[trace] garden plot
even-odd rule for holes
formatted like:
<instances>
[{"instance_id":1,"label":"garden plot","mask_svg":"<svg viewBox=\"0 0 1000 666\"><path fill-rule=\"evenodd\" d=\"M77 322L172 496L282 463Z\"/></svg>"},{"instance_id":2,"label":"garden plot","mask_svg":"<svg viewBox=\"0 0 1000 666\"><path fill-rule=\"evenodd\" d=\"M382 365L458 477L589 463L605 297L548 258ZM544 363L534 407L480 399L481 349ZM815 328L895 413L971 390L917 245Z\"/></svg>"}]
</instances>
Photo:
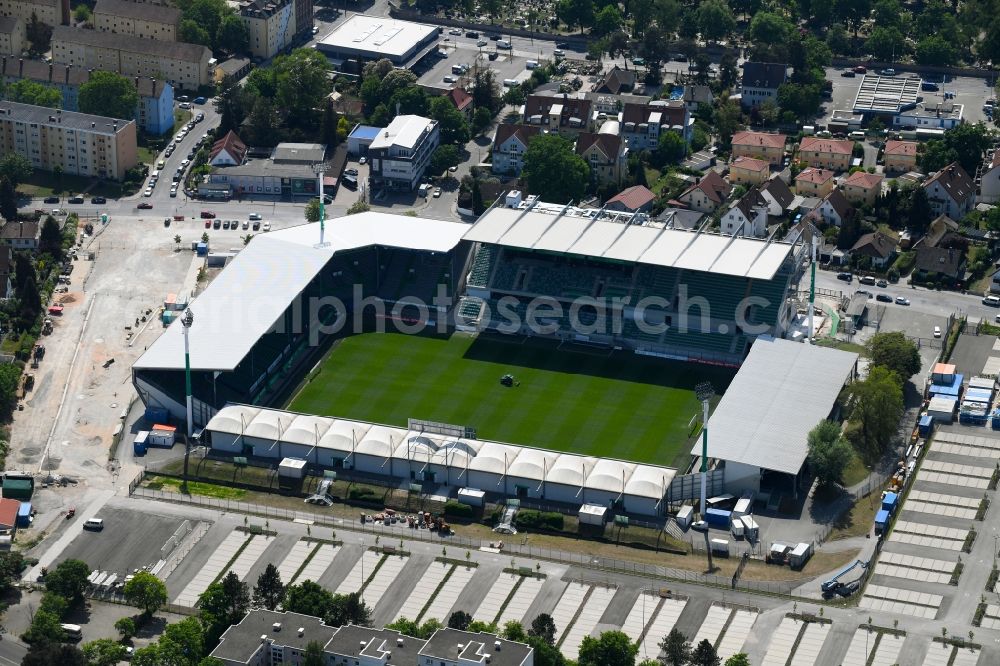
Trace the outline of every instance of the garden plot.
<instances>
[{"instance_id":1,"label":"garden plot","mask_svg":"<svg viewBox=\"0 0 1000 666\"><path fill-rule=\"evenodd\" d=\"M908 543L914 545L957 551L961 551L970 530L949 527L930 525L908 521L898 520L889 539L890 542Z\"/></svg>"},{"instance_id":2,"label":"garden plot","mask_svg":"<svg viewBox=\"0 0 1000 666\"><path fill-rule=\"evenodd\" d=\"M477 567L461 565L453 565L454 569L424 614L420 619L425 621L427 619L438 619L444 624L448 623L449 612L468 583L477 571Z\"/></svg>"},{"instance_id":3,"label":"garden plot","mask_svg":"<svg viewBox=\"0 0 1000 666\"><path fill-rule=\"evenodd\" d=\"M569 659L577 660L580 646L584 638L590 635L596 628L616 593L617 588L608 588L601 586L594 586L580 611L576 620L565 634L560 646L560 651Z\"/></svg>"},{"instance_id":4,"label":"garden plot","mask_svg":"<svg viewBox=\"0 0 1000 666\"><path fill-rule=\"evenodd\" d=\"M295 575L301 567L303 563L317 545L313 542L301 539L296 541L292 548L286 555L278 567L278 572L283 583L287 585L292 583Z\"/></svg>"},{"instance_id":5,"label":"garden plot","mask_svg":"<svg viewBox=\"0 0 1000 666\"><path fill-rule=\"evenodd\" d=\"M530 576L524 578L498 619L497 623L500 628L508 621L529 621L526 617L529 609L545 583L545 579Z\"/></svg>"},{"instance_id":6,"label":"garden plot","mask_svg":"<svg viewBox=\"0 0 1000 666\"><path fill-rule=\"evenodd\" d=\"M194 607L199 597L207 588L222 572L246 541L248 537L245 533L233 530L216 549L205 564L179 595L174 599L173 604L189 607Z\"/></svg>"},{"instance_id":7,"label":"garden plot","mask_svg":"<svg viewBox=\"0 0 1000 666\"><path fill-rule=\"evenodd\" d=\"M551 614L558 634L557 639L565 635L566 631L579 610L592 586L570 581Z\"/></svg>"},{"instance_id":8,"label":"garden plot","mask_svg":"<svg viewBox=\"0 0 1000 666\"><path fill-rule=\"evenodd\" d=\"M242 580L247 576L250 570L267 548L273 541L275 537L263 536L254 536L237 558L226 574L230 573L234 573Z\"/></svg>"},{"instance_id":9,"label":"garden plot","mask_svg":"<svg viewBox=\"0 0 1000 666\"><path fill-rule=\"evenodd\" d=\"M988 604L983 618L982 618L980 626L984 628L993 629L1000 629L1000 606L993 604Z\"/></svg>"},{"instance_id":10,"label":"garden plot","mask_svg":"<svg viewBox=\"0 0 1000 666\"><path fill-rule=\"evenodd\" d=\"M382 565L373 576L369 576L369 580L363 591L363 599L369 607L374 608L380 601L387 589L396 579L408 561L409 557L392 554L387 556Z\"/></svg>"},{"instance_id":11,"label":"garden plot","mask_svg":"<svg viewBox=\"0 0 1000 666\"><path fill-rule=\"evenodd\" d=\"M341 547L330 544L322 544L296 578L295 580L303 581L308 580L316 582L326 571L332 563L338 553Z\"/></svg>"},{"instance_id":12,"label":"garden plot","mask_svg":"<svg viewBox=\"0 0 1000 666\"><path fill-rule=\"evenodd\" d=\"M435 560L424 572L416 577L416 585L407 597L405 602L396 614L395 619L404 618L416 621L421 611L452 566Z\"/></svg>"},{"instance_id":13,"label":"garden plot","mask_svg":"<svg viewBox=\"0 0 1000 666\"><path fill-rule=\"evenodd\" d=\"M902 637L889 633L884 633L874 630L870 631L865 628L857 628L844 659L840 662L842 666L891 666L897 662L897 658L904 641Z\"/></svg>"},{"instance_id":14,"label":"garden plot","mask_svg":"<svg viewBox=\"0 0 1000 666\"><path fill-rule=\"evenodd\" d=\"M341 583L336 590L336 594L348 594L354 592L358 592L367 578L370 577L376 566L382 557L382 554L371 550L365 550L345 579Z\"/></svg>"},{"instance_id":15,"label":"garden plot","mask_svg":"<svg viewBox=\"0 0 1000 666\"><path fill-rule=\"evenodd\" d=\"M884 551L873 573L931 583L949 584L957 563Z\"/></svg>"},{"instance_id":16,"label":"garden plot","mask_svg":"<svg viewBox=\"0 0 1000 666\"><path fill-rule=\"evenodd\" d=\"M868 586L859 604L861 608L915 616L930 619L935 618L943 597L939 595L877 585Z\"/></svg>"},{"instance_id":17,"label":"garden plot","mask_svg":"<svg viewBox=\"0 0 1000 666\"><path fill-rule=\"evenodd\" d=\"M653 620L649 623L639 648L639 656L643 659L655 659L660 652L659 643L674 627L687 603L687 599L680 599L666 598L663 602Z\"/></svg>"},{"instance_id":18,"label":"garden plot","mask_svg":"<svg viewBox=\"0 0 1000 666\"><path fill-rule=\"evenodd\" d=\"M706 639L714 646L718 641L732 613L732 609L724 606L713 604L709 609L697 633L692 641L692 645L698 645L701 641Z\"/></svg>"},{"instance_id":19,"label":"garden plot","mask_svg":"<svg viewBox=\"0 0 1000 666\"><path fill-rule=\"evenodd\" d=\"M797 639L805 624L793 618L784 617L776 630L772 633L767 652L762 663L767 664L786 664L791 657Z\"/></svg>"},{"instance_id":20,"label":"garden plot","mask_svg":"<svg viewBox=\"0 0 1000 666\"><path fill-rule=\"evenodd\" d=\"M726 660L733 655L742 651L742 647L750 633L759 615L756 611L737 609L734 613L717 649L717 653L722 660Z\"/></svg>"}]
</instances>

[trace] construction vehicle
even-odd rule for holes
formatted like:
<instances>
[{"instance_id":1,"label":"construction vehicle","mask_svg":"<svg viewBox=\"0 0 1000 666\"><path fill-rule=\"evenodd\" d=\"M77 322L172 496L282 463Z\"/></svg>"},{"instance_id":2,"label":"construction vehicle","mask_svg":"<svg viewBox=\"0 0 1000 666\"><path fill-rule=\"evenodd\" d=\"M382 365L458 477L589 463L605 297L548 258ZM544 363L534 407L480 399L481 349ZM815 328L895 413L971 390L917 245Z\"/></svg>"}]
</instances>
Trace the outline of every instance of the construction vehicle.
<instances>
[{"instance_id":1,"label":"construction vehicle","mask_svg":"<svg viewBox=\"0 0 1000 666\"><path fill-rule=\"evenodd\" d=\"M47 317L43 320L42 334L47 335L51 334L53 330L53 323L51 318Z\"/></svg>"},{"instance_id":2,"label":"construction vehicle","mask_svg":"<svg viewBox=\"0 0 1000 666\"><path fill-rule=\"evenodd\" d=\"M847 597L857 592L860 586L864 570L867 570L869 563L858 559L852 564L837 574L829 580L821 584L821 589L825 597L833 596L834 594ZM858 567L862 568L862 577L847 583L840 582L840 579L845 576Z\"/></svg>"}]
</instances>

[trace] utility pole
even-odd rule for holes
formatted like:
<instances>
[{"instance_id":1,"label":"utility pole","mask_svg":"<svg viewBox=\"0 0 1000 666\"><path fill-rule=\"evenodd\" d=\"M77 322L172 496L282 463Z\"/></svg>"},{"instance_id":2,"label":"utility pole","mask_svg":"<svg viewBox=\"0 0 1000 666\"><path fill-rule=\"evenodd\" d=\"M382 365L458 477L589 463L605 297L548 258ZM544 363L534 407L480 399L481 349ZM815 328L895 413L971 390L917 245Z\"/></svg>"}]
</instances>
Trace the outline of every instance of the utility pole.
<instances>
[{"instance_id":1,"label":"utility pole","mask_svg":"<svg viewBox=\"0 0 1000 666\"><path fill-rule=\"evenodd\" d=\"M184 489L187 490L190 451L193 434L193 401L190 360L189 332L194 320L192 310L187 308L181 320L184 342L185 378L186 404L186 432L184 466Z\"/></svg>"},{"instance_id":2,"label":"utility pole","mask_svg":"<svg viewBox=\"0 0 1000 666\"><path fill-rule=\"evenodd\" d=\"M714 390L710 382L702 382L696 385L695 390L698 400L702 403L703 413L701 471L700 505L699 509L703 520L705 515L707 499L708 445L708 425L710 401L714 394Z\"/></svg>"}]
</instances>

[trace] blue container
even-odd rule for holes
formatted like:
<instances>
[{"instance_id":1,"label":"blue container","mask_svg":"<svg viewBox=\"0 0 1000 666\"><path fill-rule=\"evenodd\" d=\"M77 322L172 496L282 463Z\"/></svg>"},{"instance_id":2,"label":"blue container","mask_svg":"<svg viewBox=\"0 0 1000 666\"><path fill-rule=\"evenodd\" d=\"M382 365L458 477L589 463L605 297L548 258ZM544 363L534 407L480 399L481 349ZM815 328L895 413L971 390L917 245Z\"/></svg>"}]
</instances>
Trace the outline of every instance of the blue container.
<instances>
[{"instance_id":1,"label":"blue container","mask_svg":"<svg viewBox=\"0 0 1000 666\"><path fill-rule=\"evenodd\" d=\"M196 252L197 256L207 256L208 252L208 244L204 242L199 242L196 248Z\"/></svg>"},{"instance_id":2,"label":"blue container","mask_svg":"<svg viewBox=\"0 0 1000 666\"><path fill-rule=\"evenodd\" d=\"M134 443L134 455L139 457L146 455L147 451L147 446L144 442L136 441Z\"/></svg>"},{"instance_id":3,"label":"blue container","mask_svg":"<svg viewBox=\"0 0 1000 666\"><path fill-rule=\"evenodd\" d=\"M145 409L144 415L146 420L155 423L165 424L169 422L169 413L167 409L162 407L152 407L150 406Z\"/></svg>"},{"instance_id":4,"label":"blue container","mask_svg":"<svg viewBox=\"0 0 1000 666\"><path fill-rule=\"evenodd\" d=\"M882 510L886 511L890 514L894 513L898 505L899 497L896 493L888 492L882 500Z\"/></svg>"},{"instance_id":5,"label":"blue container","mask_svg":"<svg viewBox=\"0 0 1000 666\"><path fill-rule=\"evenodd\" d=\"M725 529L729 528L731 520L731 511L719 509L706 509L704 517L706 522L711 525Z\"/></svg>"},{"instance_id":6,"label":"blue container","mask_svg":"<svg viewBox=\"0 0 1000 666\"><path fill-rule=\"evenodd\" d=\"M21 502L17 515L17 525L21 527L29 527L31 524L31 516L32 506L30 502Z\"/></svg>"},{"instance_id":7,"label":"blue container","mask_svg":"<svg viewBox=\"0 0 1000 666\"><path fill-rule=\"evenodd\" d=\"M890 515L889 511L882 509L876 513L875 522L875 531L880 534L886 531Z\"/></svg>"},{"instance_id":8,"label":"blue container","mask_svg":"<svg viewBox=\"0 0 1000 666\"><path fill-rule=\"evenodd\" d=\"M933 416L929 415L925 415L919 420L918 431L921 437L928 437L931 433L933 426Z\"/></svg>"}]
</instances>

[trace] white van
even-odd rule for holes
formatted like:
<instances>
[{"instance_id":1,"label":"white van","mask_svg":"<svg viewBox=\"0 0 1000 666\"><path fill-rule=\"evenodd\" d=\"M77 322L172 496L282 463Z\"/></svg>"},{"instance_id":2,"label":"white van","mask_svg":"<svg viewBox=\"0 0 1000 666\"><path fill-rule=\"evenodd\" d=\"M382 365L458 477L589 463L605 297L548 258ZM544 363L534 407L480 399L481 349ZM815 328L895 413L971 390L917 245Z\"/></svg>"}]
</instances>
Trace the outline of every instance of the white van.
<instances>
[{"instance_id":1,"label":"white van","mask_svg":"<svg viewBox=\"0 0 1000 666\"><path fill-rule=\"evenodd\" d=\"M69 624L63 623L61 627L66 636L67 640L71 640L74 641L82 639L82 629L79 625L73 624Z\"/></svg>"},{"instance_id":2,"label":"white van","mask_svg":"<svg viewBox=\"0 0 1000 666\"><path fill-rule=\"evenodd\" d=\"M104 524L103 519L97 518L92 518L86 520L83 526L85 529L98 531L103 530Z\"/></svg>"},{"instance_id":3,"label":"white van","mask_svg":"<svg viewBox=\"0 0 1000 666\"><path fill-rule=\"evenodd\" d=\"M849 135L849 139L856 141L863 141L865 138L865 133L861 131L852 131Z\"/></svg>"},{"instance_id":4,"label":"white van","mask_svg":"<svg viewBox=\"0 0 1000 666\"><path fill-rule=\"evenodd\" d=\"M531 70L536 69L539 65L538 61L534 60L527 60L525 64L526 65L526 69Z\"/></svg>"},{"instance_id":5,"label":"white van","mask_svg":"<svg viewBox=\"0 0 1000 666\"><path fill-rule=\"evenodd\" d=\"M503 82L503 86L506 87L512 87L518 85L518 81L515 79L504 79Z\"/></svg>"},{"instance_id":6,"label":"white van","mask_svg":"<svg viewBox=\"0 0 1000 666\"><path fill-rule=\"evenodd\" d=\"M499 49L509 50L513 47L509 40L498 40L496 44L496 48Z\"/></svg>"}]
</instances>

